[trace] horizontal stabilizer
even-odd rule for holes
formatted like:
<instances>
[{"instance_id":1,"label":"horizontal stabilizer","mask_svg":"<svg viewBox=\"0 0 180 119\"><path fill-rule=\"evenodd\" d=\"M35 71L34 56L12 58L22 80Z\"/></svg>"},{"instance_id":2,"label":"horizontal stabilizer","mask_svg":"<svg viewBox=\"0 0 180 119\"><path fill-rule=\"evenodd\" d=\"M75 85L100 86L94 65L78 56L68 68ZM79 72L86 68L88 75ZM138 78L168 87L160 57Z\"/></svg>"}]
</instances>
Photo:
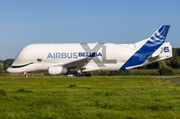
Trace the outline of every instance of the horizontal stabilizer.
<instances>
[{"instance_id":1,"label":"horizontal stabilizer","mask_svg":"<svg viewBox=\"0 0 180 119\"><path fill-rule=\"evenodd\" d=\"M166 42L168 43L165 43L157 50L150 56L146 59L150 62L154 62L164 59L171 58L172 56L172 45L171 47L170 42Z\"/></svg>"}]
</instances>

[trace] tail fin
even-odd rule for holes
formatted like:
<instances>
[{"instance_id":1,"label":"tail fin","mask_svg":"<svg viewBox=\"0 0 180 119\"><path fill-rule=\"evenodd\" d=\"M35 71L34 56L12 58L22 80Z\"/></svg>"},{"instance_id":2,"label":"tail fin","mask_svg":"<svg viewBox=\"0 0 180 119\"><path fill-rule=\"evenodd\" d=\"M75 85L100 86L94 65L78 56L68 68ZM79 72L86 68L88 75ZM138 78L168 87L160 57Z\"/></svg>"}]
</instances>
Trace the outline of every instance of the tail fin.
<instances>
[{"instance_id":1,"label":"tail fin","mask_svg":"<svg viewBox=\"0 0 180 119\"><path fill-rule=\"evenodd\" d=\"M148 47L146 48L150 49L148 48L156 49L157 50L164 42L166 38L168 31L170 27L170 25L162 25L148 40L144 45L142 48Z\"/></svg>"},{"instance_id":2,"label":"tail fin","mask_svg":"<svg viewBox=\"0 0 180 119\"><path fill-rule=\"evenodd\" d=\"M147 39L144 40L139 42L135 43L135 45L137 49L137 50L127 61L121 68L122 69L128 69L136 67L146 65L144 64L145 62L148 58L148 57L152 56L153 53L160 48L160 47L165 41L168 31L170 27L170 25L162 25L152 36Z\"/></svg>"}]
</instances>

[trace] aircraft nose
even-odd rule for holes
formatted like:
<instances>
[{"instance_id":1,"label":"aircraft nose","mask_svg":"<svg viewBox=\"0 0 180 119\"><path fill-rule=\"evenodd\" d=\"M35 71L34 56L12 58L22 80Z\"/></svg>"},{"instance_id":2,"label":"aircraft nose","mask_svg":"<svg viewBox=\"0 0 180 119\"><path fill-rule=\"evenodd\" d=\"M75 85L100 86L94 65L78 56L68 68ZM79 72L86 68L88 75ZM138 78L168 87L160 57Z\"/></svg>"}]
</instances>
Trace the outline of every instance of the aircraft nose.
<instances>
[{"instance_id":1,"label":"aircraft nose","mask_svg":"<svg viewBox=\"0 0 180 119\"><path fill-rule=\"evenodd\" d=\"M6 71L10 73L12 72L11 68L9 67Z\"/></svg>"},{"instance_id":2,"label":"aircraft nose","mask_svg":"<svg viewBox=\"0 0 180 119\"><path fill-rule=\"evenodd\" d=\"M6 71L10 73L19 73L19 70L14 69L10 67L6 70Z\"/></svg>"},{"instance_id":3,"label":"aircraft nose","mask_svg":"<svg viewBox=\"0 0 180 119\"><path fill-rule=\"evenodd\" d=\"M10 73L23 73L24 72L22 68L15 68L9 67L6 71Z\"/></svg>"}]
</instances>

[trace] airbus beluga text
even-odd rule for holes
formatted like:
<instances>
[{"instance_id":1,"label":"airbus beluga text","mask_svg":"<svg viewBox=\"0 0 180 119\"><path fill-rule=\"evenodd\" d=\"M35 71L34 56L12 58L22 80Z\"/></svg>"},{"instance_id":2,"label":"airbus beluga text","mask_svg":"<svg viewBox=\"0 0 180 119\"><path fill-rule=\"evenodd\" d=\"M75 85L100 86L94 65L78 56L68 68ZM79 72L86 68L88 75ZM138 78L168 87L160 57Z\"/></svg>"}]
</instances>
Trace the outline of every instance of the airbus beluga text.
<instances>
[{"instance_id":1,"label":"airbus beluga text","mask_svg":"<svg viewBox=\"0 0 180 119\"><path fill-rule=\"evenodd\" d=\"M162 25L153 35L146 39L133 44L124 44L102 43L79 43L57 44L32 44L25 47L20 51L13 63L7 70L8 72L13 73L19 73L37 71L43 71L47 70L50 74L54 75L61 74L76 74L76 76L83 76L81 75L91 76L88 74L81 73L83 72L98 71L96 70L103 71L113 71L125 69L129 69L142 66L165 59L172 57L172 47L169 42L164 43L170 26L168 25Z\"/></svg>"}]
</instances>

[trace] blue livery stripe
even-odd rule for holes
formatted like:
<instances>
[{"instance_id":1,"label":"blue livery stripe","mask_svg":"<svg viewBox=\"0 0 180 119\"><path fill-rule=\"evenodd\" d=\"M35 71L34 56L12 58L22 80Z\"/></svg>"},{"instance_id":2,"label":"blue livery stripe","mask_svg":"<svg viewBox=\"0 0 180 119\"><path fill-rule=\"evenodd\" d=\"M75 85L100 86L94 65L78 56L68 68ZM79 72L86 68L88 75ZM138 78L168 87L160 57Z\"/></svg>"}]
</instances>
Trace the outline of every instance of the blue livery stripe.
<instances>
[{"instance_id":1,"label":"blue livery stripe","mask_svg":"<svg viewBox=\"0 0 180 119\"><path fill-rule=\"evenodd\" d=\"M168 31L170 27L170 25L164 25L160 27L149 39L135 54L130 57L127 61L120 69L121 71L121 69L125 69L126 67L130 67L143 64L146 61L147 57L148 57L154 53L165 41Z\"/></svg>"}]
</instances>

